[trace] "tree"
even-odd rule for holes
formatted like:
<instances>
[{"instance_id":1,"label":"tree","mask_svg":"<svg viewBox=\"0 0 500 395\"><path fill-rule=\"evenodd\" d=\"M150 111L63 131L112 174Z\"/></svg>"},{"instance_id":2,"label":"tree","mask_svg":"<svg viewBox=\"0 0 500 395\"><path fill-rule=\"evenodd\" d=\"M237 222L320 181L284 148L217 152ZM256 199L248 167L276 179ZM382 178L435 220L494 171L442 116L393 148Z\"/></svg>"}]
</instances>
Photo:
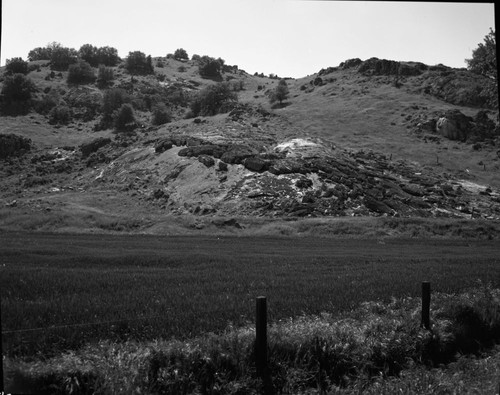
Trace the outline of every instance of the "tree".
<instances>
[{"instance_id":1,"label":"tree","mask_svg":"<svg viewBox=\"0 0 500 395\"><path fill-rule=\"evenodd\" d=\"M20 73L25 75L28 74L28 63L21 58L19 57L15 57L17 58L7 59L6 64L6 72L9 74L16 74Z\"/></svg>"},{"instance_id":2,"label":"tree","mask_svg":"<svg viewBox=\"0 0 500 395\"><path fill-rule=\"evenodd\" d=\"M97 60L97 64L103 64L106 66L116 66L120 60L117 49L112 47L106 46L97 49L97 52L96 56Z\"/></svg>"},{"instance_id":3,"label":"tree","mask_svg":"<svg viewBox=\"0 0 500 395\"><path fill-rule=\"evenodd\" d=\"M496 49L496 33L490 28L489 34L485 36L484 43L479 43L477 48L472 53L472 58L465 60L468 65L468 69L471 71L497 80L497 72Z\"/></svg>"},{"instance_id":4,"label":"tree","mask_svg":"<svg viewBox=\"0 0 500 395\"><path fill-rule=\"evenodd\" d=\"M101 64L98 70L97 85L100 89L104 89L110 85L114 78L114 76L113 69L105 66L106 65Z\"/></svg>"},{"instance_id":5,"label":"tree","mask_svg":"<svg viewBox=\"0 0 500 395\"><path fill-rule=\"evenodd\" d=\"M270 103L274 103L279 100L279 104L282 105L282 102L288 98L289 92L287 83L285 79L281 79L278 84L274 91L271 92L270 97Z\"/></svg>"},{"instance_id":6,"label":"tree","mask_svg":"<svg viewBox=\"0 0 500 395\"><path fill-rule=\"evenodd\" d=\"M179 60L188 60L189 58L188 54L187 53L184 49L180 48L174 52L174 59Z\"/></svg>"},{"instance_id":7,"label":"tree","mask_svg":"<svg viewBox=\"0 0 500 395\"><path fill-rule=\"evenodd\" d=\"M167 123L171 121L171 116L166 105L165 104L160 102L160 103L155 104L153 107L152 114L153 112L152 123L154 125L161 125Z\"/></svg>"},{"instance_id":8,"label":"tree","mask_svg":"<svg viewBox=\"0 0 500 395\"><path fill-rule=\"evenodd\" d=\"M51 49L47 47L37 47L29 52L28 55L28 61L46 60L50 60L51 58Z\"/></svg>"},{"instance_id":9,"label":"tree","mask_svg":"<svg viewBox=\"0 0 500 395\"><path fill-rule=\"evenodd\" d=\"M12 76L7 76L4 81L1 93L1 109L3 114L15 115L28 113L31 106L32 92L35 92L35 87L31 80L22 74L15 74Z\"/></svg>"},{"instance_id":10,"label":"tree","mask_svg":"<svg viewBox=\"0 0 500 395\"><path fill-rule=\"evenodd\" d=\"M114 119L114 126L117 131L127 131L135 129L136 123L133 108L130 104L126 103L127 104L123 104L115 114Z\"/></svg>"},{"instance_id":11,"label":"tree","mask_svg":"<svg viewBox=\"0 0 500 395\"><path fill-rule=\"evenodd\" d=\"M204 78L220 78L221 76L220 72L224 62L222 59L216 59L205 55L198 60L199 70L200 75Z\"/></svg>"},{"instance_id":12,"label":"tree","mask_svg":"<svg viewBox=\"0 0 500 395\"><path fill-rule=\"evenodd\" d=\"M135 75L145 75L154 73L154 68L153 68L151 56L146 57L144 53L140 51L135 51L131 53L130 51L126 61L125 67L130 74Z\"/></svg>"},{"instance_id":13,"label":"tree","mask_svg":"<svg viewBox=\"0 0 500 395\"><path fill-rule=\"evenodd\" d=\"M237 102L237 96L231 88L230 84L226 82L221 82L206 87L199 92L191 104L191 111L193 116L203 115L204 116L211 116L229 110L231 103Z\"/></svg>"},{"instance_id":14,"label":"tree","mask_svg":"<svg viewBox=\"0 0 500 395\"><path fill-rule=\"evenodd\" d=\"M68 84L80 84L93 83L96 79L94 71L88 62L81 60L78 63L70 65L67 79Z\"/></svg>"},{"instance_id":15,"label":"tree","mask_svg":"<svg viewBox=\"0 0 500 395\"><path fill-rule=\"evenodd\" d=\"M92 66L95 67L98 65L97 60L97 54L98 48L90 44L83 44L78 51L78 54L79 58L83 60Z\"/></svg>"},{"instance_id":16,"label":"tree","mask_svg":"<svg viewBox=\"0 0 500 395\"><path fill-rule=\"evenodd\" d=\"M78 58L78 54L75 49L66 47L62 47L61 44L53 42L55 43L49 44L51 55L51 70L64 71L68 70L70 64L76 63Z\"/></svg>"},{"instance_id":17,"label":"tree","mask_svg":"<svg viewBox=\"0 0 500 395\"><path fill-rule=\"evenodd\" d=\"M101 128L107 128L111 126L113 121L113 116L114 112L118 109L125 103L130 102L130 98L128 94L122 89L116 88L105 91L103 99L102 111Z\"/></svg>"}]
</instances>

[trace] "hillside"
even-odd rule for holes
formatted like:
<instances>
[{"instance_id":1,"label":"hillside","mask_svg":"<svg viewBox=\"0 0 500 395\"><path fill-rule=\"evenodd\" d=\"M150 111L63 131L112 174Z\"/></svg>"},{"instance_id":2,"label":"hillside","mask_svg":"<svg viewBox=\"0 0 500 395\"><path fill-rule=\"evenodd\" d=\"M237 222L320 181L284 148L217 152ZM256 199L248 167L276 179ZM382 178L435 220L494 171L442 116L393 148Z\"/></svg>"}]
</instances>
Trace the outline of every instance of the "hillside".
<instances>
[{"instance_id":1,"label":"hillside","mask_svg":"<svg viewBox=\"0 0 500 395\"><path fill-rule=\"evenodd\" d=\"M287 79L289 97L282 105L270 104L269 95L278 84L278 79L248 74L234 66L225 67L220 79L228 82L239 99L224 112L213 116L189 116L192 101L205 87L219 83L200 76L197 61L155 58L153 75L131 76L122 63L113 68L114 80L111 86L126 91L137 121L132 130L117 132L109 125L102 127L104 91L94 83L72 85L67 83L68 72L52 72L47 61L31 62L28 77L36 85L35 102L40 103L26 115L0 117L1 135L13 134L30 140L2 138L0 224L2 230L39 230L69 232L143 232L147 233L246 232L250 229L307 218L342 219L357 217L483 219L497 225L500 218L500 159L497 105L490 100L491 80L466 71L412 62L404 63L375 59L347 61L301 79ZM70 110L70 123L54 123L53 114L39 109L50 99ZM171 121L161 125L152 124L152 110L158 101L167 105Z\"/></svg>"}]
</instances>

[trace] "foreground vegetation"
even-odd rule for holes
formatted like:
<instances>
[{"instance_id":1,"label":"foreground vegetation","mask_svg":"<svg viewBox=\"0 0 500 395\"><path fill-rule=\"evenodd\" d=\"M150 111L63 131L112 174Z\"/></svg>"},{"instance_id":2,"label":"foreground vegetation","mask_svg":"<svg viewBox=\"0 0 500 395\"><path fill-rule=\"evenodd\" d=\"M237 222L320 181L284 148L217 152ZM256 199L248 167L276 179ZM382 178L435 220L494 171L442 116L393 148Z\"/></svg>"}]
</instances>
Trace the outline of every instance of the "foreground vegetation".
<instances>
[{"instance_id":1,"label":"foreground vegetation","mask_svg":"<svg viewBox=\"0 0 500 395\"><path fill-rule=\"evenodd\" d=\"M391 297L419 296L421 280L429 280L434 291L456 293L474 285L477 280L492 281L493 287L500 287L500 246L496 241L444 240L347 239L263 237L185 237L39 234L31 233L0 233L0 262L4 339L4 352L11 356L56 355L67 349L76 349L91 341L108 340L114 341L129 340L145 341L157 338L192 338L209 331L222 331L230 323L241 326L253 321L255 297L263 294L270 300L270 322L306 314L318 314L324 311L348 311L363 302L372 300L389 301Z\"/></svg>"},{"instance_id":2,"label":"foreground vegetation","mask_svg":"<svg viewBox=\"0 0 500 395\"><path fill-rule=\"evenodd\" d=\"M459 355L471 355L485 350L500 340L500 290L483 286L458 295L435 294L433 298L433 313L431 331L420 328L420 298L393 298L390 303L366 302L351 311L340 314L324 314L277 321L269 328L269 371L266 379L262 380L255 373L253 343L256 336L251 325L240 328L229 327L221 334L210 333L193 339L140 343L131 341L120 343L105 341L91 344L75 352L67 352L48 360L23 361L19 359L8 359L8 382L12 390L21 391L37 389L37 393L138 393L171 394L186 393L234 394L269 393L451 393L494 393L498 385L499 353L480 359ZM446 368L442 365L454 361L459 360Z\"/></svg>"}]
</instances>

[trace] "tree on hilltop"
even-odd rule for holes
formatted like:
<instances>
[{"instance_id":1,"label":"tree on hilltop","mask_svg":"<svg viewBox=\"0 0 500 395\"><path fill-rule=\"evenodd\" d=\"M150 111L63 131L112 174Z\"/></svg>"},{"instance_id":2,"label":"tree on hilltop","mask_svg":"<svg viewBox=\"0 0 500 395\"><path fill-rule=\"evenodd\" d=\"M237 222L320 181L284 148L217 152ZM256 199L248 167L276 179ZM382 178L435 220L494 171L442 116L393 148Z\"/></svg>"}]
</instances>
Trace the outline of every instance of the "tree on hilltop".
<instances>
[{"instance_id":1,"label":"tree on hilltop","mask_svg":"<svg viewBox=\"0 0 500 395\"><path fill-rule=\"evenodd\" d=\"M188 60L189 58L188 54L187 53L183 48L178 48L174 53L173 57L177 60Z\"/></svg>"},{"instance_id":2,"label":"tree on hilltop","mask_svg":"<svg viewBox=\"0 0 500 395\"><path fill-rule=\"evenodd\" d=\"M468 64L468 69L471 71L497 80L497 71L496 48L496 33L490 27L490 32L484 37L484 43L479 43L477 48L473 50L471 59L466 59L466 63Z\"/></svg>"},{"instance_id":3,"label":"tree on hilltop","mask_svg":"<svg viewBox=\"0 0 500 395\"><path fill-rule=\"evenodd\" d=\"M130 52L127 58L125 67L130 74L135 75L145 75L154 73L154 68L153 68L151 56L147 56L143 52L139 51L133 51L135 52Z\"/></svg>"}]
</instances>

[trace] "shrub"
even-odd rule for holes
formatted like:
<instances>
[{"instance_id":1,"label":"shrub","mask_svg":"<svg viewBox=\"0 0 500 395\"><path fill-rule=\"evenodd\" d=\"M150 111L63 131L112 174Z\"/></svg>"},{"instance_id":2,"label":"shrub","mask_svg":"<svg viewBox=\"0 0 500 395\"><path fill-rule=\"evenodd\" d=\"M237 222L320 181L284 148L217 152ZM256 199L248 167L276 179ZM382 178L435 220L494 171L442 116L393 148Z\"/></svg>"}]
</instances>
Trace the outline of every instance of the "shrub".
<instances>
[{"instance_id":1,"label":"shrub","mask_svg":"<svg viewBox=\"0 0 500 395\"><path fill-rule=\"evenodd\" d=\"M191 58L193 61L198 62L201 60L201 56L197 54L193 54Z\"/></svg>"},{"instance_id":2,"label":"shrub","mask_svg":"<svg viewBox=\"0 0 500 395\"><path fill-rule=\"evenodd\" d=\"M103 115L101 121L101 127L106 128L112 125L113 120L113 116L114 112L120 108L124 103L130 102L130 98L128 94L122 89L118 88L108 89L104 94L102 109L102 113Z\"/></svg>"},{"instance_id":3,"label":"shrub","mask_svg":"<svg viewBox=\"0 0 500 395\"><path fill-rule=\"evenodd\" d=\"M47 115L53 108L57 106L59 100L58 99L55 95L50 94L48 95L44 95L41 99L34 102L34 108L36 112L43 115Z\"/></svg>"},{"instance_id":4,"label":"shrub","mask_svg":"<svg viewBox=\"0 0 500 395\"><path fill-rule=\"evenodd\" d=\"M189 58L188 54L187 53L184 49L180 48L174 52L173 58L177 60L188 60Z\"/></svg>"},{"instance_id":5,"label":"shrub","mask_svg":"<svg viewBox=\"0 0 500 395\"><path fill-rule=\"evenodd\" d=\"M116 130L121 132L130 131L134 129L136 125L136 123L133 108L130 104L126 103L121 106L116 112L114 116L114 126Z\"/></svg>"},{"instance_id":6,"label":"shrub","mask_svg":"<svg viewBox=\"0 0 500 395\"><path fill-rule=\"evenodd\" d=\"M80 61L77 63L69 66L67 81L68 84L80 84L93 83L96 79L94 71L88 62L84 61Z\"/></svg>"},{"instance_id":7,"label":"shrub","mask_svg":"<svg viewBox=\"0 0 500 395\"><path fill-rule=\"evenodd\" d=\"M210 116L231 110L231 104L237 102L237 96L233 91L229 83L225 82L214 84L206 87L198 93L191 104L191 112L194 117L200 115L205 116Z\"/></svg>"},{"instance_id":8,"label":"shrub","mask_svg":"<svg viewBox=\"0 0 500 395\"><path fill-rule=\"evenodd\" d=\"M162 61L158 61L156 65L156 67L161 68L165 67L164 66L164 63Z\"/></svg>"},{"instance_id":9,"label":"shrub","mask_svg":"<svg viewBox=\"0 0 500 395\"><path fill-rule=\"evenodd\" d=\"M31 80L22 74L15 74L12 76L7 76L4 81L1 93L1 99L0 106L2 113L12 115L24 114L29 112L31 105L32 92L35 91L35 87Z\"/></svg>"},{"instance_id":10,"label":"shrub","mask_svg":"<svg viewBox=\"0 0 500 395\"><path fill-rule=\"evenodd\" d=\"M68 106L64 105L60 105L53 108L52 109L49 113L49 123L51 124L66 125L70 122L71 118L71 112Z\"/></svg>"},{"instance_id":11,"label":"shrub","mask_svg":"<svg viewBox=\"0 0 500 395\"><path fill-rule=\"evenodd\" d=\"M167 107L164 103L158 103L153 106L153 109L152 114L153 112L152 123L154 125L161 125L167 123L171 121L171 115Z\"/></svg>"},{"instance_id":12,"label":"shrub","mask_svg":"<svg viewBox=\"0 0 500 395\"><path fill-rule=\"evenodd\" d=\"M114 79L114 76L113 69L105 66L104 64L101 64L98 69L97 86L101 89L103 89L109 86Z\"/></svg>"},{"instance_id":13,"label":"shrub","mask_svg":"<svg viewBox=\"0 0 500 395\"><path fill-rule=\"evenodd\" d=\"M146 75L154 73L154 69L152 64L152 60L150 55L146 57L146 55L139 51L133 51L135 52L130 52L126 60L125 67L130 74L135 75Z\"/></svg>"},{"instance_id":14,"label":"shrub","mask_svg":"<svg viewBox=\"0 0 500 395\"><path fill-rule=\"evenodd\" d=\"M24 75L28 74L28 63L18 56L17 58L7 59L5 69L8 74L24 74Z\"/></svg>"},{"instance_id":15,"label":"shrub","mask_svg":"<svg viewBox=\"0 0 500 395\"><path fill-rule=\"evenodd\" d=\"M203 56L198 60L199 71L200 75L204 78L210 78L214 79L222 77L220 73L224 62L221 58L217 59L207 56Z\"/></svg>"},{"instance_id":16,"label":"shrub","mask_svg":"<svg viewBox=\"0 0 500 395\"><path fill-rule=\"evenodd\" d=\"M187 70L185 66L182 65L178 67L178 71L181 72L185 72Z\"/></svg>"}]
</instances>

